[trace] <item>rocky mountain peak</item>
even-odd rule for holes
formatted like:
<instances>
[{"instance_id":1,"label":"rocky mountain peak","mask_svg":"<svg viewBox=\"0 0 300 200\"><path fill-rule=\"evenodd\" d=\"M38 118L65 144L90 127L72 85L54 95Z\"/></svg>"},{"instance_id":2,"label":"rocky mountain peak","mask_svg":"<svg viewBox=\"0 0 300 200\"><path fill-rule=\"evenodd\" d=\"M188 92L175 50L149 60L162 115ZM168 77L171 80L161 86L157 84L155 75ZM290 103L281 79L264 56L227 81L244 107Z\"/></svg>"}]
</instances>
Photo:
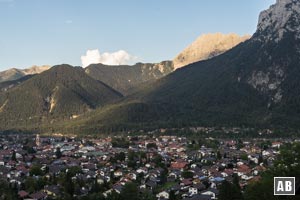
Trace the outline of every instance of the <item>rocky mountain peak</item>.
<instances>
[{"instance_id":1,"label":"rocky mountain peak","mask_svg":"<svg viewBox=\"0 0 300 200\"><path fill-rule=\"evenodd\" d=\"M176 69L182 67L195 62L212 58L221 54L232 48L242 42L250 38L250 35L240 36L236 34L232 33L228 34L216 33L212 33L214 34L204 34L199 37L190 45L186 48L179 54L175 57L173 61L175 70Z\"/></svg>"},{"instance_id":2,"label":"rocky mountain peak","mask_svg":"<svg viewBox=\"0 0 300 200\"><path fill-rule=\"evenodd\" d=\"M283 36L286 32L292 32L297 33L296 37L300 38L300 0L277 0L277 2L268 9L260 13L259 20L257 28L256 36L261 36L267 40L272 39L275 41L281 40Z\"/></svg>"},{"instance_id":3,"label":"rocky mountain peak","mask_svg":"<svg viewBox=\"0 0 300 200\"><path fill-rule=\"evenodd\" d=\"M13 68L0 72L0 82L10 81L18 79L23 77L27 75L30 75L42 73L42 72L47 70L51 68L51 66L47 65L37 66L35 65L29 68L23 69Z\"/></svg>"},{"instance_id":4,"label":"rocky mountain peak","mask_svg":"<svg viewBox=\"0 0 300 200\"><path fill-rule=\"evenodd\" d=\"M39 66L35 65L31 67L26 69L22 70L26 75L31 74L38 74L51 68L51 66L49 65L45 65Z\"/></svg>"}]
</instances>

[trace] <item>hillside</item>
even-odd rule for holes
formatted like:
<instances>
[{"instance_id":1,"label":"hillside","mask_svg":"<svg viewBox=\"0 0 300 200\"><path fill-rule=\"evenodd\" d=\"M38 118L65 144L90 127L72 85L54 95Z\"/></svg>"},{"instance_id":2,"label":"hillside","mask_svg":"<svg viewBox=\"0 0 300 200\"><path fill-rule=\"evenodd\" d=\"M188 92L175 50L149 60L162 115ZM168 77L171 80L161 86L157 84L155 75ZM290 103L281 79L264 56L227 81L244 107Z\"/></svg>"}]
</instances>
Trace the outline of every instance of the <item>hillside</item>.
<instances>
[{"instance_id":1,"label":"hillside","mask_svg":"<svg viewBox=\"0 0 300 200\"><path fill-rule=\"evenodd\" d=\"M37 127L37 124L52 123L58 120L67 120L78 117L78 116L95 108L103 106L108 103L118 100L122 95L103 83L93 79L86 74L82 68L73 67L68 65L53 66L51 69L33 77L8 91L0 93L0 121L2 129L23 127Z\"/></svg>"},{"instance_id":2,"label":"hillside","mask_svg":"<svg viewBox=\"0 0 300 200\"><path fill-rule=\"evenodd\" d=\"M253 37L225 53L212 59L195 63L178 70L148 86L144 86L136 93L128 97L120 103L101 109L86 118L80 119L76 124L82 128L96 130L110 127L114 129L152 127L180 127L192 125L197 126L241 126L264 127L299 127L300 121L300 94L298 90L300 83L300 28L300 2L289 0L280 0L266 11L262 12L260 16L257 30Z\"/></svg>"},{"instance_id":3,"label":"hillside","mask_svg":"<svg viewBox=\"0 0 300 200\"><path fill-rule=\"evenodd\" d=\"M8 91L9 90L20 84L29 79L33 77L35 75L28 75L24 76L18 79L9 81L0 82L0 92Z\"/></svg>"},{"instance_id":4,"label":"hillside","mask_svg":"<svg viewBox=\"0 0 300 200\"><path fill-rule=\"evenodd\" d=\"M132 129L174 127L199 126L259 127L270 128L274 127L299 128L300 120L300 95L299 91L300 79L300 2L292 0L278 0L276 4L260 14L257 30L251 38L222 54L210 59L190 64L154 81L146 82L141 78L143 71L133 70L128 66L116 66L92 65L86 69L72 67L65 65L55 67L32 78L5 92L0 93L0 118L1 128L6 129L11 128L34 129L40 126L45 131L55 131L89 133L96 133L103 130L110 131ZM144 70L146 77L155 78L162 74L164 67L150 65L138 64L134 67L141 69L156 69L151 71ZM138 89L130 90L133 85L128 84L133 76L137 78L132 82L139 85ZM113 89L117 89L128 96L121 99L122 95ZM159 70L158 74L152 73Z\"/></svg>"},{"instance_id":5,"label":"hillside","mask_svg":"<svg viewBox=\"0 0 300 200\"><path fill-rule=\"evenodd\" d=\"M85 68L85 72L94 79L99 80L125 95L128 95L132 89L138 86L143 83L156 80L170 73L174 70L173 65L171 61L165 61L156 64L144 63L138 63L132 66L124 65L115 66L111 66L100 64L93 64Z\"/></svg>"}]
</instances>

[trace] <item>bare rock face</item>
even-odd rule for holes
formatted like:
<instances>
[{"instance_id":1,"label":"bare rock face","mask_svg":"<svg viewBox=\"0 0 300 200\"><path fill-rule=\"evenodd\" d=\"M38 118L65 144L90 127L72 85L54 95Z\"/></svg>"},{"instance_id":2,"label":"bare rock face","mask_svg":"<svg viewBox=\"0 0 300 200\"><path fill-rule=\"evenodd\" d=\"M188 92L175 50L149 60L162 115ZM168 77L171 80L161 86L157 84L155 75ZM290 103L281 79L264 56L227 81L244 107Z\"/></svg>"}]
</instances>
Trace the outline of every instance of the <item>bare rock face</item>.
<instances>
[{"instance_id":1,"label":"bare rock face","mask_svg":"<svg viewBox=\"0 0 300 200\"><path fill-rule=\"evenodd\" d=\"M259 20L257 28L257 33L254 35L258 35L263 39L268 40L272 40L276 42L282 39L283 35L286 33L296 32L295 36L300 38L300 0L277 0L276 4L273 5L268 9L260 13Z\"/></svg>"},{"instance_id":2,"label":"bare rock face","mask_svg":"<svg viewBox=\"0 0 300 200\"><path fill-rule=\"evenodd\" d=\"M35 65L31 67L23 70L22 71L27 75L33 74L37 74L42 73L42 72L47 70L51 68L51 66L47 65L37 66Z\"/></svg>"},{"instance_id":3,"label":"bare rock face","mask_svg":"<svg viewBox=\"0 0 300 200\"><path fill-rule=\"evenodd\" d=\"M247 82L255 89L261 93L271 96L271 102L267 105L272 105L272 103L280 103L283 98L286 91L282 88L286 82L293 82L290 77L294 76L289 73L294 66L298 66L299 61L298 61L300 50L299 44L300 34L300 0L277 0L275 4L268 9L260 13L259 19L256 32L253 36L253 41L258 41L262 42L261 48L266 45L266 49L263 54L264 58L259 58L257 59L273 61L270 63L266 62L262 71L253 71L249 77ZM274 56L272 50L276 49L276 48L284 50L287 54L283 52ZM279 56L281 56L282 60L278 60ZM288 46L282 45L284 44L288 44ZM290 64L295 63L297 64Z\"/></svg>"},{"instance_id":4,"label":"bare rock face","mask_svg":"<svg viewBox=\"0 0 300 200\"><path fill-rule=\"evenodd\" d=\"M44 65L42 66L33 66L29 68L25 69L18 69L14 68L10 69L0 72L0 82L9 81L15 80L23 77L27 75L38 74L51 68L52 67L48 65Z\"/></svg>"},{"instance_id":5,"label":"bare rock face","mask_svg":"<svg viewBox=\"0 0 300 200\"><path fill-rule=\"evenodd\" d=\"M212 58L221 54L250 38L250 35L240 36L236 34L228 34L216 33L214 34L205 34L199 37L198 39L185 49L178 55L177 55L173 61L175 70L176 69L182 67L195 62Z\"/></svg>"}]
</instances>

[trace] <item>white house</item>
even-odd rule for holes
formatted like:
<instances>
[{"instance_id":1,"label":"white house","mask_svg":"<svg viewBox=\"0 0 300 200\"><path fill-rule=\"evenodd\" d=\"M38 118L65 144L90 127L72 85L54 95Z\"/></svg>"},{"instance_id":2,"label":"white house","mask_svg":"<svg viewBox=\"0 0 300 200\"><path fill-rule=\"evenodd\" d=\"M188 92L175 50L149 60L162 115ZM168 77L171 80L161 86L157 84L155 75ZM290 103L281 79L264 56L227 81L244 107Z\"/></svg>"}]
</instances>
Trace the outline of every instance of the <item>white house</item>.
<instances>
[{"instance_id":1,"label":"white house","mask_svg":"<svg viewBox=\"0 0 300 200\"><path fill-rule=\"evenodd\" d=\"M169 199L169 193L165 191L163 191L159 193L155 196L159 199L161 198L165 199Z\"/></svg>"},{"instance_id":2,"label":"white house","mask_svg":"<svg viewBox=\"0 0 300 200\"><path fill-rule=\"evenodd\" d=\"M190 196L192 196L198 194L198 189L193 187L191 187L190 186L189 191Z\"/></svg>"},{"instance_id":3,"label":"white house","mask_svg":"<svg viewBox=\"0 0 300 200\"><path fill-rule=\"evenodd\" d=\"M216 199L216 193L212 191L208 191L200 193L203 195L207 195L211 196L212 199Z\"/></svg>"}]
</instances>

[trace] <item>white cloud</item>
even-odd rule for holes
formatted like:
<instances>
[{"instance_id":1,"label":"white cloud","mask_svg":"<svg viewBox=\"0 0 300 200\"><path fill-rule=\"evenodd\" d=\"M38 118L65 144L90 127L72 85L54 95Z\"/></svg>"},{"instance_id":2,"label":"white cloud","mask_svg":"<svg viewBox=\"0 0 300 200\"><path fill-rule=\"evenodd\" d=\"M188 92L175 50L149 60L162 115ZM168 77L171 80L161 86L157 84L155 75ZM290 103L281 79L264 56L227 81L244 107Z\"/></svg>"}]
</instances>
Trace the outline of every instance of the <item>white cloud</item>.
<instances>
[{"instance_id":1,"label":"white cloud","mask_svg":"<svg viewBox=\"0 0 300 200\"><path fill-rule=\"evenodd\" d=\"M86 53L86 55L81 56L81 60L83 68L84 67L86 67L91 64L95 64L100 63L108 65L121 65L130 64L136 60L136 57L131 55L125 51L124 50L120 50L116 52L110 53L106 52L101 54L98 49L94 49L96 50L88 50Z\"/></svg>"}]
</instances>

